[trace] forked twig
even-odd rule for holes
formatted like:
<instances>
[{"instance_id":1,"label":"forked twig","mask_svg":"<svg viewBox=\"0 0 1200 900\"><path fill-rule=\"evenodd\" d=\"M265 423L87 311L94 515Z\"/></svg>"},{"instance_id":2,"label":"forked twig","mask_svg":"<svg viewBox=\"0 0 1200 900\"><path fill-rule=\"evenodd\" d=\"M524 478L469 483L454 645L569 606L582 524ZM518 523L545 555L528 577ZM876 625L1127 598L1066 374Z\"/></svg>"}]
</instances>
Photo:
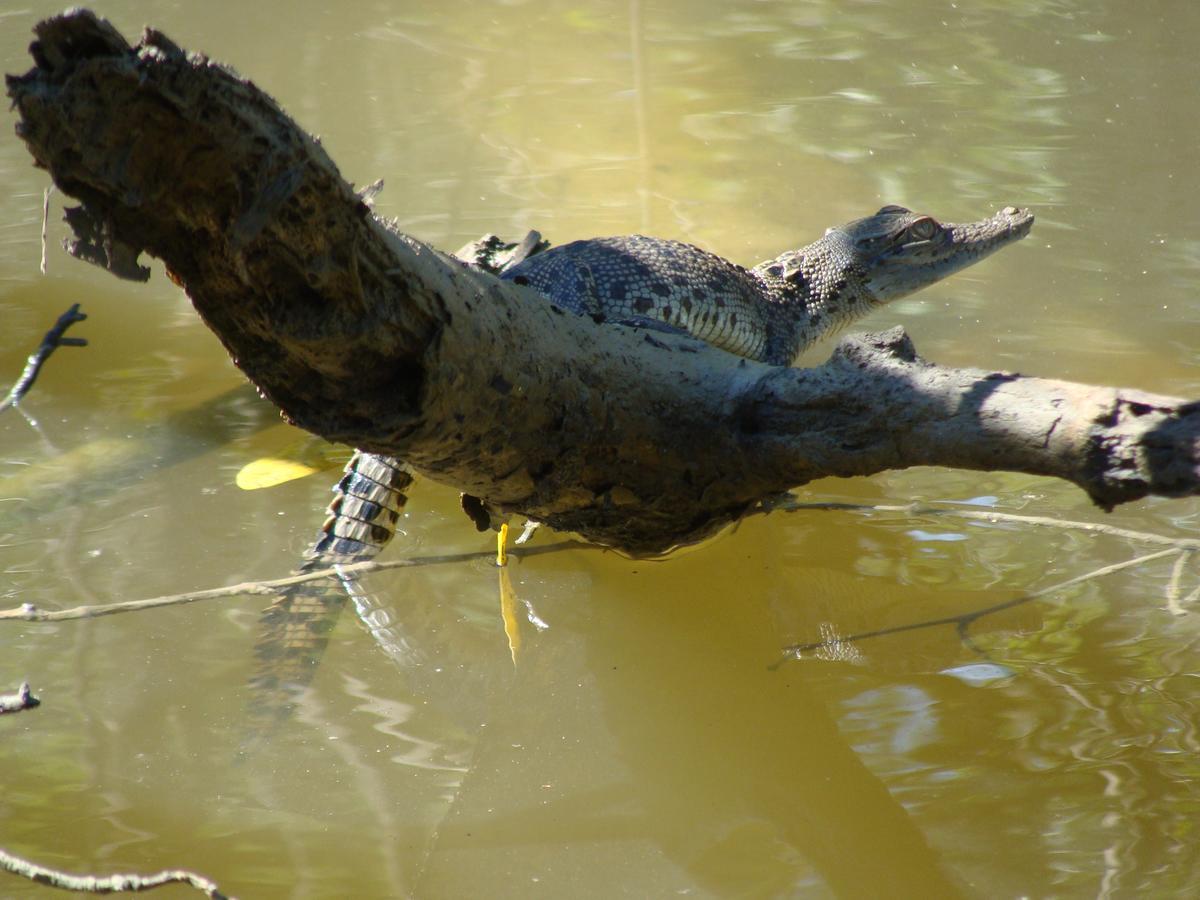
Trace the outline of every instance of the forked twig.
<instances>
[{"instance_id":1,"label":"forked twig","mask_svg":"<svg viewBox=\"0 0 1200 900\"><path fill-rule=\"evenodd\" d=\"M1005 602L967 613L854 634L837 639L844 643L944 625L955 625L961 639L970 644L967 630L974 621L992 613L1020 605L1064 588L1172 554L1178 554L1166 592L1168 611L1179 616L1187 612L1186 607L1200 598L1200 586L1181 599L1182 580L1188 564L1200 549L1200 539L1175 537L1149 532L1137 531L1101 523L1067 520L986 510L920 505L915 503L900 505L880 505L822 501L802 501L790 495L763 504L763 512L778 510L796 512L808 510L895 513L911 516L944 516L989 523L1004 522L1039 527L1051 527L1063 530L1080 530L1149 544L1166 545L1169 549L1098 569ZM830 648L829 640L819 640L804 644L791 645L783 649L784 658L770 667L775 668L786 660L800 658L801 654Z\"/></svg>"},{"instance_id":2,"label":"forked twig","mask_svg":"<svg viewBox=\"0 0 1200 900\"><path fill-rule=\"evenodd\" d=\"M60 316L53 327L47 332L37 350L29 356L25 368L5 398L0 403L0 412L17 405L34 384L42 366L51 354L60 346L87 346L87 340L82 338L65 337L64 333L73 324L86 320L87 315L79 312L80 304L76 303Z\"/></svg>"},{"instance_id":3,"label":"forked twig","mask_svg":"<svg viewBox=\"0 0 1200 900\"><path fill-rule=\"evenodd\" d=\"M1165 557L1186 552L1178 548L1170 548L1102 567L1044 588L1024 594L1012 599L964 613L838 637L837 643L857 642L868 639L945 625L954 625L961 639L968 640L967 631L974 622L986 616L1015 607L1075 585ZM832 644L826 639L803 644L790 645L782 650L784 656L769 667L774 670L787 661L802 658L803 653L824 649Z\"/></svg>"}]
</instances>

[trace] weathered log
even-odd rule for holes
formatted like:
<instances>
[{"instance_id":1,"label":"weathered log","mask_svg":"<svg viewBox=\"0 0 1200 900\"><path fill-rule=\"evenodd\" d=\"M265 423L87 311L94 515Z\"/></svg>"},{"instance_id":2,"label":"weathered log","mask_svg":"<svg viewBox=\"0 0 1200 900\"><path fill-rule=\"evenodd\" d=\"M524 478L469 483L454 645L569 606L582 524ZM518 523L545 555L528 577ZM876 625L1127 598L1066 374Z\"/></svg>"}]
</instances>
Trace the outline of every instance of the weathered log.
<instances>
[{"instance_id":1,"label":"weathered log","mask_svg":"<svg viewBox=\"0 0 1200 900\"><path fill-rule=\"evenodd\" d=\"M84 204L69 216L79 238L72 251L135 278L142 249L161 259L247 376L296 424L330 439L405 459L420 473L480 498L493 510L524 515L637 554L703 538L780 492L819 477L860 475L918 464L1013 470L1069 479L1105 508L1151 494L1183 497L1200 489L1200 404L1123 389L1085 386L991 371L943 368L919 359L902 331L846 338L823 367L790 370L751 363L687 338L607 324L561 312L527 288L502 282L406 236L374 217L320 146L255 85L148 30L133 48L107 23L84 11L74 11L38 24L34 70L7 83L20 118L16 131L61 189Z\"/></svg>"}]
</instances>

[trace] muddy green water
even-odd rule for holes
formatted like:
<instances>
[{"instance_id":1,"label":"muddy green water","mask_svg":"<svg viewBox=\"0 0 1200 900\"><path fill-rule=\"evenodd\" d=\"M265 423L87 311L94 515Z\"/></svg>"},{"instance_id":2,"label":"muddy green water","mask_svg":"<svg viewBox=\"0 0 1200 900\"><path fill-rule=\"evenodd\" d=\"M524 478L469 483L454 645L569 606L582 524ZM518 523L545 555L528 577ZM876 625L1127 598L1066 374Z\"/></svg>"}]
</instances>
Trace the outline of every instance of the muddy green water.
<instances>
[{"instance_id":1,"label":"muddy green water","mask_svg":"<svg viewBox=\"0 0 1200 900\"><path fill-rule=\"evenodd\" d=\"M1167 611L1174 559L1160 559L976 621L965 641L949 626L913 630L770 668L784 645L966 613L1156 549L1136 541L1021 525L882 513L810 511L761 518L666 562L635 562L588 548L543 554L512 564L514 590L548 628L527 623L515 668L500 624L497 571L483 560L392 571L368 578L370 628L347 612L294 719L247 749L246 706L259 599L241 598L87 621L0 625L0 691L31 681L42 708L0 720L0 845L49 865L97 873L192 867L243 897L1180 897L1200 894L1200 601ZM1200 135L1200 6L1191 2L709 2L293 3L119 3L101 9L130 37L148 22L250 76L323 141L350 181L387 180L377 208L446 250L489 231L516 236L535 226L554 241L638 231L687 240L750 264L892 202L950 219L977 218L1009 203L1036 209L1032 237L966 273L879 313L863 326L905 325L927 358L1200 397L1200 211L1194 179ZM251 493L234 487L237 470L260 456L301 453L306 443L254 395L157 264L149 285L125 285L61 254L61 197L51 214L49 276L38 275L43 174L34 170L7 117L0 139L0 382L8 383L61 309L82 301L90 346L54 356L23 408L0 417L0 606L108 603L286 574L318 525L334 472ZM1200 537L1200 502L1145 501L1103 516L1073 487L1027 476L922 469L802 487L803 500L972 503L1001 511L1098 521L1178 537ZM447 488L420 483L388 559L488 550ZM26 70L29 27L58 4L0 5L0 58L7 73ZM3 876L0 896L58 896ZM1183 560L1179 597L1200 584L1200 563Z\"/></svg>"}]
</instances>

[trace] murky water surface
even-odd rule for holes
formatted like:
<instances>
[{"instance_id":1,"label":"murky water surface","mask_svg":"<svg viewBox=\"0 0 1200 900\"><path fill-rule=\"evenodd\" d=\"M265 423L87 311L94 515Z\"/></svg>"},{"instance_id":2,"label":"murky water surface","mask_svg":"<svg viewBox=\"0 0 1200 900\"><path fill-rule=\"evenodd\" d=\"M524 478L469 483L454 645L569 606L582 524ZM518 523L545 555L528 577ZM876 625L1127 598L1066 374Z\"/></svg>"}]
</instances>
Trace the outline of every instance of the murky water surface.
<instances>
[{"instance_id":1,"label":"murky water surface","mask_svg":"<svg viewBox=\"0 0 1200 900\"><path fill-rule=\"evenodd\" d=\"M102 873L182 866L204 871L241 897L1195 896L1200 890L1199 604L1196 560L1162 557L972 621L823 646L772 670L784 646L964 615L1161 548L1130 539L1022 524L883 512L810 510L762 518L667 562L637 562L581 547L528 557L509 569L519 610L534 612L515 668L500 624L498 572L483 559L394 570L368 578L364 623L344 613L309 692L290 721L255 739L245 714L260 598L236 598L96 620L0 625L0 691L31 680L43 707L0 721L0 844L51 866ZM1033 207L1039 220L1029 240L865 323L906 326L929 359L1200 396L1200 210L1193 184L1200 129L1200 6L1189 2L640 2L189 4L120 1L102 10L131 37L147 22L251 76L321 139L355 183L387 178L378 208L418 236L450 250L488 230L515 236L534 226L554 240L639 231L686 240L751 264L891 202L951 220L980 217L1007 203ZM53 357L20 414L0 416L0 588L5 606L67 607L148 597L286 574L318 525L333 471L264 491L239 491L233 477L251 460L310 449L244 382L158 265L149 285L126 285L63 256L56 204L47 277L37 274L43 177L10 132L0 138L0 381L9 382L56 315L77 300L91 317L74 331L91 342ZM878 504L924 503L1094 521L1180 538L1200 538L1197 501L1144 501L1104 517L1070 486L1019 475L920 470L804 486L801 499ZM446 487L419 484L388 560L488 551ZM29 27L59 3L0 7L0 59L6 72L25 71ZM42 897L47 890L5 879L2 895Z\"/></svg>"}]
</instances>

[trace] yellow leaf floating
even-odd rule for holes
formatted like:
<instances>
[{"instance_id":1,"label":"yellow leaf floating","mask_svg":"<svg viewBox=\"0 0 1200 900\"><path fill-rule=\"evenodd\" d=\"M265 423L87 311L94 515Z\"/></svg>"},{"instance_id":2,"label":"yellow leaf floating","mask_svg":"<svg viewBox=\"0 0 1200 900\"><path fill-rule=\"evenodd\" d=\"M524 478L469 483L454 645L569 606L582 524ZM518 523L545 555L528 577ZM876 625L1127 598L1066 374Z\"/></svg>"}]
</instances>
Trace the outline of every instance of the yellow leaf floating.
<instances>
[{"instance_id":1,"label":"yellow leaf floating","mask_svg":"<svg viewBox=\"0 0 1200 900\"><path fill-rule=\"evenodd\" d=\"M240 489L249 491L272 487L308 476L321 470L321 467L314 467L295 460L270 457L264 457L255 460L242 467L237 474L235 482Z\"/></svg>"},{"instance_id":2,"label":"yellow leaf floating","mask_svg":"<svg viewBox=\"0 0 1200 900\"><path fill-rule=\"evenodd\" d=\"M235 482L242 490L254 490L277 486L312 474L343 466L353 453L348 447L306 436L277 451L280 455L259 458L243 467L236 476Z\"/></svg>"}]
</instances>

